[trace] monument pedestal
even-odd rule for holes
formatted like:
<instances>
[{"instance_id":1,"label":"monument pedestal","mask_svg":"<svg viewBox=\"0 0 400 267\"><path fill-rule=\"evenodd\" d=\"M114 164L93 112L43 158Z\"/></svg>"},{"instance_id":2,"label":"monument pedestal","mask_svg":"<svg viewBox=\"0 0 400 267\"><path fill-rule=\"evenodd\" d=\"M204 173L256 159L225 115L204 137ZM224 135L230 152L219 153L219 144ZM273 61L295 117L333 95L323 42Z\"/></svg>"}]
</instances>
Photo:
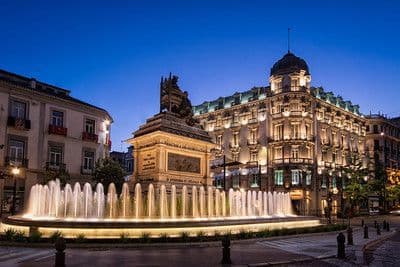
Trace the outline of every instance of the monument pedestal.
<instances>
[{"instance_id":1,"label":"monument pedestal","mask_svg":"<svg viewBox=\"0 0 400 267\"><path fill-rule=\"evenodd\" d=\"M205 186L212 185L212 180L210 176L210 163L211 151L215 146L207 132L197 126L188 125L185 120L170 112L162 112L151 118L134 133L134 137L128 141L134 148L134 168L133 179L131 182L132 190L135 183L140 183L145 192L149 184L153 184L156 190L162 185L166 185L168 192L170 189L170 185L174 184L179 192L184 185L190 187L194 185L199 186Z\"/></svg>"}]
</instances>

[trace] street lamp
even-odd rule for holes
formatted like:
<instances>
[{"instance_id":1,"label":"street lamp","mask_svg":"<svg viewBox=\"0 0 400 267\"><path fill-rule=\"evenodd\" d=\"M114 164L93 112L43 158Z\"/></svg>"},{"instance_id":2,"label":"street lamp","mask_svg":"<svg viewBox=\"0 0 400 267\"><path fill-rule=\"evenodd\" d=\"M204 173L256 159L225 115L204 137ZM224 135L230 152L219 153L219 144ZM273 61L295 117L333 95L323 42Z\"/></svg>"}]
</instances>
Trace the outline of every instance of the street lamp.
<instances>
[{"instance_id":1,"label":"street lamp","mask_svg":"<svg viewBox=\"0 0 400 267\"><path fill-rule=\"evenodd\" d=\"M13 194L11 210L11 214L14 215L15 213L16 199L17 181L16 179L17 177L20 173L20 169L17 167L12 167L11 172L11 173L13 177L14 183L13 190Z\"/></svg>"}]
</instances>

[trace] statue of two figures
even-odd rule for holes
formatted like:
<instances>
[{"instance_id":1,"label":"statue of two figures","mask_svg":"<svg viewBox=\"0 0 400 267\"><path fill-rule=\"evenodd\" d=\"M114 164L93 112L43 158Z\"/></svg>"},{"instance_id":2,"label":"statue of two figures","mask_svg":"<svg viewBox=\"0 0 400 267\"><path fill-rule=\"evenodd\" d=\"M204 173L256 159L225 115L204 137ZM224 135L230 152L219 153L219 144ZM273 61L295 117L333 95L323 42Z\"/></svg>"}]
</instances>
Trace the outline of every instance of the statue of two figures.
<instances>
[{"instance_id":1,"label":"statue of two figures","mask_svg":"<svg viewBox=\"0 0 400 267\"><path fill-rule=\"evenodd\" d=\"M178 77L174 75L172 77L170 72L169 78L165 78L161 77L160 88L160 112L166 111L170 112L174 114L180 118L184 119L188 125L193 126L198 122L193 116L192 106L190 100L189 100L187 91L182 91L177 84L178 80Z\"/></svg>"}]
</instances>

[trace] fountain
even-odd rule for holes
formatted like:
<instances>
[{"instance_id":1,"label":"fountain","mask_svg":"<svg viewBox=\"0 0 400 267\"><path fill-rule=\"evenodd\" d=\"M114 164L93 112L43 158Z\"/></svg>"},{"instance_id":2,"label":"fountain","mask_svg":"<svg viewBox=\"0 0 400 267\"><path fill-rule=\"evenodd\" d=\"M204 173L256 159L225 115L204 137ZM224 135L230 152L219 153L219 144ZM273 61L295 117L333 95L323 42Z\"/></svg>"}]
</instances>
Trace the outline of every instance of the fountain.
<instances>
[{"instance_id":1,"label":"fountain","mask_svg":"<svg viewBox=\"0 0 400 267\"><path fill-rule=\"evenodd\" d=\"M251 229L255 231L274 228L319 225L319 220L308 217L296 216L292 214L290 197L288 193L255 191L247 191L230 189L228 194L213 187L193 186L189 195L187 187L183 186L179 194L175 185L163 185L157 191L150 183L147 193L143 193L141 184L135 184L132 194L127 183L123 184L121 193L118 197L114 183L109 184L106 194L101 183L97 184L94 191L89 183L85 183L82 190L80 184L76 183L72 189L69 183L62 188L57 180L44 185L36 184L31 189L28 208L25 214L7 218L1 226L3 230L12 227L22 230L28 234L31 227L37 227L45 235L50 235L52 231L58 230L71 237L83 232L89 238L99 238L116 237L122 232L126 232L134 236L139 236L144 232L151 233L151 236L157 236L163 233L168 233L172 236L177 235L186 229L190 233L194 234L198 231L204 231L209 234L216 231L229 231L234 232L243 229Z\"/></svg>"}]
</instances>

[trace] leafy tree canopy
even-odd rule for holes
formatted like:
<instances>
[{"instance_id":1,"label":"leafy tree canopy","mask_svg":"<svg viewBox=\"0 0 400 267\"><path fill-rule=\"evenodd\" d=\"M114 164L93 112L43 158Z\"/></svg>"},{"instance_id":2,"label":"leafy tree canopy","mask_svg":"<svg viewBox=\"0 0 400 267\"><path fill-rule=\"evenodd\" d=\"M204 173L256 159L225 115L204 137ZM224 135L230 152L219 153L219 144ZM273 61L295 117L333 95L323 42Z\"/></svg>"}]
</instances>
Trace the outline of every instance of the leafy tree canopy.
<instances>
[{"instance_id":1,"label":"leafy tree canopy","mask_svg":"<svg viewBox=\"0 0 400 267\"><path fill-rule=\"evenodd\" d=\"M122 187L122 185L124 182L124 177L126 174L124 170L120 165L119 163L110 158L107 158L103 159L99 159L96 163L94 173L94 180L98 183L102 183L104 186L106 191L110 183L114 183L118 192L120 192Z\"/></svg>"}]
</instances>

